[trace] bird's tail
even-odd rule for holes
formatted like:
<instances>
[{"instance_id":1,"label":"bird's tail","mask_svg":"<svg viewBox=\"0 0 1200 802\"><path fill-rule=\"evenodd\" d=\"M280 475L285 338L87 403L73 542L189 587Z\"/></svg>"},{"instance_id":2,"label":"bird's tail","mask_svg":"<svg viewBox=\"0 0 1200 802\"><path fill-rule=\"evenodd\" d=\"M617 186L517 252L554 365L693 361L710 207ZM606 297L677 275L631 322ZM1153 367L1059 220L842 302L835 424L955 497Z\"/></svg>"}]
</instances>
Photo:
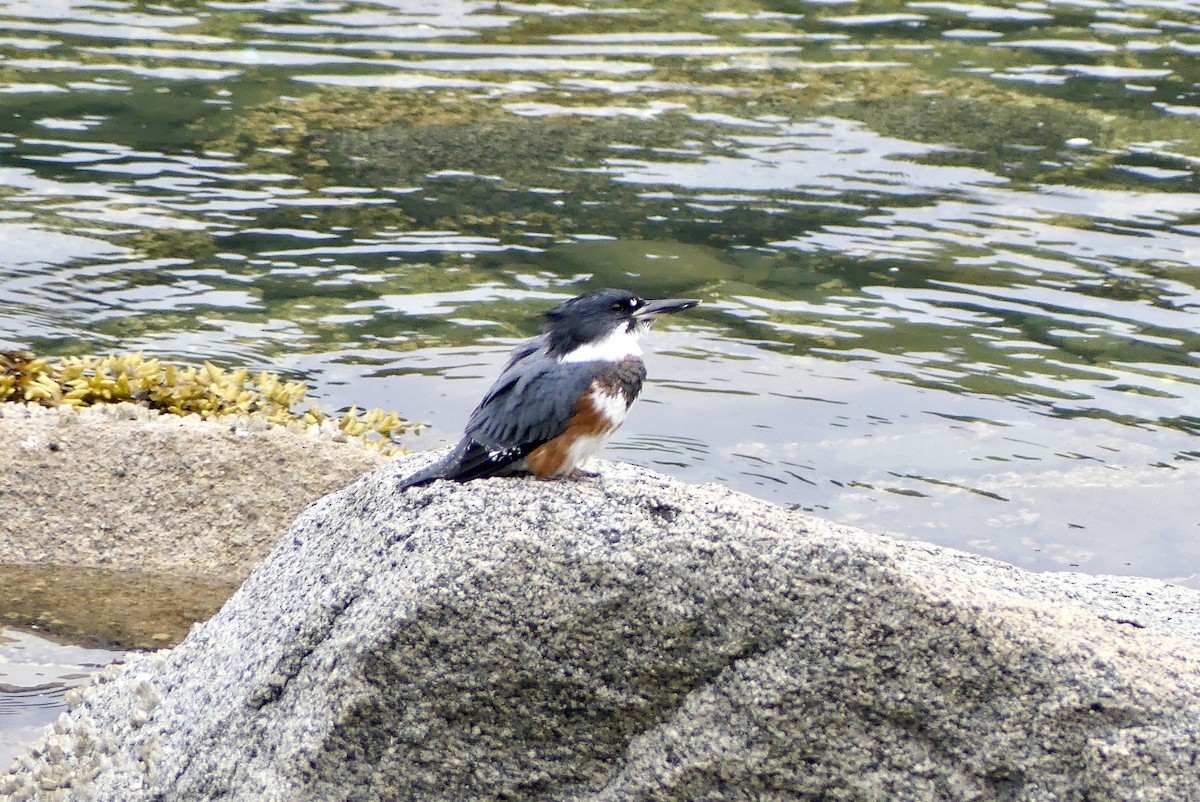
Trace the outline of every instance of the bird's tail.
<instances>
[{"instance_id":1,"label":"bird's tail","mask_svg":"<svg viewBox=\"0 0 1200 802\"><path fill-rule=\"evenodd\" d=\"M455 462L455 454L451 453L442 459L411 475L400 480L397 485L397 490L403 491L413 487L421 486L440 479L453 479Z\"/></svg>"},{"instance_id":2,"label":"bird's tail","mask_svg":"<svg viewBox=\"0 0 1200 802\"><path fill-rule=\"evenodd\" d=\"M510 475L518 470L517 465L529 449L518 448L504 449L490 448L469 437L459 443L448 455L423 469L399 481L396 489L401 491L440 480L448 480L462 482L495 476Z\"/></svg>"}]
</instances>

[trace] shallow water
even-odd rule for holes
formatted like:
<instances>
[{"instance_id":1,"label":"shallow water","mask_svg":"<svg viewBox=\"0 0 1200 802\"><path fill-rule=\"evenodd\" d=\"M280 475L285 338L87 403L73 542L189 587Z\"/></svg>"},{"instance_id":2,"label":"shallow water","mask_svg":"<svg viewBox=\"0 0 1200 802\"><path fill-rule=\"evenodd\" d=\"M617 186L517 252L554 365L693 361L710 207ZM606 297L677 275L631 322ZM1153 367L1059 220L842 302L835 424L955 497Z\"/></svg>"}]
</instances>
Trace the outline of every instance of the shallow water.
<instances>
[{"instance_id":1,"label":"shallow water","mask_svg":"<svg viewBox=\"0 0 1200 802\"><path fill-rule=\"evenodd\" d=\"M48 723L60 713L65 706L64 698L67 691L86 682L90 674L110 663L123 659L123 652L59 644L30 633L0 628L0 768L6 768L11 760L23 751L23 744L34 740Z\"/></svg>"},{"instance_id":2,"label":"shallow water","mask_svg":"<svg viewBox=\"0 0 1200 802\"><path fill-rule=\"evenodd\" d=\"M538 311L593 284L624 284L648 295L699 295L706 306L651 340L651 387L610 453L873 528L983 551L1025 565L1183 577L1196 572L1198 504L1186 490L1197 477L1200 209L1196 90L1200 19L1191 4L994 7L918 1L878 14L850 14L839 5L802 4L797 11L662 11L636 4L326 3L234 3L142 11L132 5L0 4L0 161L3 345L56 354L139 349L173 358L272 367L307 379L328 406L379 404L433 425L418 447L451 440L511 344L534 331Z\"/></svg>"},{"instance_id":3,"label":"shallow water","mask_svg":"<svg viewBox=\"0 0 1200 802\"><path fill-rule=\"evenodd\" d=\"M449 443L514 343L534 332L539 311L593 285L624 285L650 296L699 296L705 306L668 324L647 342L651 382L608 454L699 482L714 481L844 522L984 553L1031 568L1143 574L1196 584L1200 569L1200 151L1200 9L1190 2L1029 2L1016 7L954 3L742 3L714 10L710 4L291 1L144 6L126 3L0 3L0 347L60 354L139 350L174 359L273 369L306 380L326 407L382 406L431 425L411 447Z\"/></svg>"}]
</instances>

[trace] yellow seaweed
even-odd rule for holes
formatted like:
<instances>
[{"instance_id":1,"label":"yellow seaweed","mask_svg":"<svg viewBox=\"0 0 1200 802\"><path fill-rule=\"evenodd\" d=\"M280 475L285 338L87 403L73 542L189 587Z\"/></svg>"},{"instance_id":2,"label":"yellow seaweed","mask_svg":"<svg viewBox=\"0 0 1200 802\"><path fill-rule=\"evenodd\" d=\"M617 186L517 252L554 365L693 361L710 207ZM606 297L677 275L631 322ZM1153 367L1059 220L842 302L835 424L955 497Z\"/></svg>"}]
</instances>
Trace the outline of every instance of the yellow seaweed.
<instances>
[{"instance_id":1,"label":"yellow seaweed","mask_svg":"<svg viewBox=\"0 0 1200 802\"><path fill-rule=\"evenodd\" d=\"M254 376L245 368L227 370L206 361L200 367L168 364L156 358L146 359L142 353L60 358L55 361L24 351L0 352L0 401L33 402L46 406L82 407L105 403L131 402L166 413L184 416L195 414L205 419L233 415L261 418L273 425L311 427L331 421L337 429L363 445L390 455L402 450L392 437L419 427L394 413L375 408L361 414L355 406L339 417L332 418L314 405L298 414L291 410L304 402L308 387L302 383L286 381L276 374L262 370Z\"/></svg>"}]
</instances>

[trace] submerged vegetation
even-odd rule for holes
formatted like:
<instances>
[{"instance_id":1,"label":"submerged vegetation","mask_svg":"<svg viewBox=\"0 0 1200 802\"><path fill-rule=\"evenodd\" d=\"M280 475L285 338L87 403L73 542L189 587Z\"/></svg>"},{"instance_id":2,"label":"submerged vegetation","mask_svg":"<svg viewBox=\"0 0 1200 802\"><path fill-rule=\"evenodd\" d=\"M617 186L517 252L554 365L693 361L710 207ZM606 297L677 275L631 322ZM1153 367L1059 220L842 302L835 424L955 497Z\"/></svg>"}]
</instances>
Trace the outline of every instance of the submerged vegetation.
<instances>
[{"instance_id":1,"label":"submerged vegetation","mask_svg":"<svg viewBox=\"0 0 1200 802\"><path fill-rule=\"evenodd\" d=\"M667 339L661 398L691 406L702 387L729 424L701 429L684 417L640 415L654 435L625 441L643 459L868 525L926 535L932 503L946 531L1009 527L1031 542L1074 544L1116 561L1126 524L1073 509L1054 472L1129 467L1129 487L1159 487L1140 467L1194 462L1195 406L1200 170L1200 18L1192 4L835 2L589 0L568 4L133 4L123 1L72 8L71 25L48 23L32 4L10 8L0 112L7 119L0 228L8 249L0 312L9 347L64 362L2 369L4 398L76 405L125 398L199 415L240 414L355 433L392 448L385 412L322 419L276 378L199 364L195 344L264 365L305 363L332 407L348 407L346 392L403 378L411 404L450 422L449 405L512 341L529 336L546 304L589 286L624 286L650 297L704 297L687 339ZM971 507L956 489L1038 484L1053 476L1046 494L1012 492L1008 511ZM141 350L198 366L117 368L83 355ZM904 487L879 476L882 464L903 464ZM1148 509L1174 508L1172 477ZM1062 532L1068 515L1089 528ZM966 424L927 425L930 414Z\"/></svg>"},{"instance_id":2,"label":"submerged vegetation","mask_svg":"<svg viewBox=\"0 0 1200 802\"><path fill-rule=\"evenodd\" d=\"M308 388L302 383L285 381L276 374L263 371L253 375L248 369L226 370L206 361L201 367L167 364L158 359L147 359L141 354L78 357L70 356L53 360L23 351L0 353L0 401L37 403L46 406L82 407L108 403L132 402L167 414L184 416L194 414L206 419L230 416L258 417L279 426L333 427L366 446L391 454L400 450L391 437L417 427L392 413L375 408L361 414L355 407L339 416L329 416L313 404L298 414L292 409L303 406Z\"/></svg>"}]
</instances>

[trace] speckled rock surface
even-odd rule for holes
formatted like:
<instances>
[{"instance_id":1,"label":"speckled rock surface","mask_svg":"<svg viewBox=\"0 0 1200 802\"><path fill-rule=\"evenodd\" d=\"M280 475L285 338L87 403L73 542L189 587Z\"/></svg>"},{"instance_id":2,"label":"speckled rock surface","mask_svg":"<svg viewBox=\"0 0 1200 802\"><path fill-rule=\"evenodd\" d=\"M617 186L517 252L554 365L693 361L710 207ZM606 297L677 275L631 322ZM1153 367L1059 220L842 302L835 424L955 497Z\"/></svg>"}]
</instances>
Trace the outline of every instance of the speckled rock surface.
<instances>
[{"instance_id":1,"label":"speckled rock surface","mask_svg":"<svg viewBox=\"0 0 1200 802\"><path fill-rule=\"evenodd\" d=\"M550 483L516 478L430 486L396 494L394 481L423 457L384 468L311 506L219 614L172 651L143 656L72 699L72 709L0 785L13 800L680 800L1200 800L1200 594L1152 581L1037 574L925 544L897 542L808 518L720 488L688 486L641 469L603 463L599 479Z\"/></svg>"},{"instance_id":2,"label":"speckled rock surface","mask_svg":"<svg viewBox=\"0 0 1200 802\"><path fill-rule=\"evenodd\" d=\"M335 443L322 436L309 436L244 417L213 420L161 414L129 403L74 409L0 402L0 450L13 466L0 472L0 505L5 521L0 530L0 563L47 563L241 580L266 553L306 504L381 465L387 458L352 443Z\"/></svg>"}]
</instances>

